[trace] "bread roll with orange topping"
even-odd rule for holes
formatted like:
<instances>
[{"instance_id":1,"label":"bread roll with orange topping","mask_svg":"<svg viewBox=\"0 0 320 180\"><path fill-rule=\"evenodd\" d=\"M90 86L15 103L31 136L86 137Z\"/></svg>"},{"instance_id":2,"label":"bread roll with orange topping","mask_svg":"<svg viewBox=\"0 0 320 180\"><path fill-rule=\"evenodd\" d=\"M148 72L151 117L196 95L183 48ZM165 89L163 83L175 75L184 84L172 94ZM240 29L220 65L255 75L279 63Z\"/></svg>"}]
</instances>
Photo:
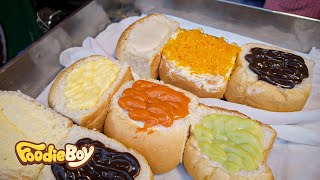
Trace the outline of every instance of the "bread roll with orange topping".
<instances>
[{"instance_id":1,"label":"bread roll with orange topping","mask_svg":"<svg viewBox=\"0 0 320 180\"><path fill-rule=\"evenodd\" d=\"M104 128L104 133L109 137L114 138L128 147L136 150L146 158L153 172L157 174L161 174L169 171L175 168L182 160L182 156L189 129L190 121L196 118L195 110L198 103L196 96L188 92L166 84L160 81L150 80L140 80L125 83L114 96L110 104ZM140 87L147 87L146 89Z\"/></svg>"},{"instance_id":2,"label":"bread roll with orange topping","mask_svg":"<svg viewBox=\"0 0 320 180\"><path fill-rule=\"evenodd\" d=\"M302 110L310 94L312 87L312 73L314 62L295 54L291 51L271 46L260 44L256 44L252 43L243 45L237 59L236 67L230 78L225 95L225 98L229 101L247 105L253 107L270 111L281 112L298 111Z\"/></svg>"},{"instance_id":3,"label":"bread roll with orange topping","mask_svg":"<svg viewBox=\"0 0 320 180\"><path fill-rule=\"evenodd\" d=\"M193 93L199 97L204 98L222 98L226 88L227 83L234 66L237 54L240 49L238 46L227 43L224 38L219 38L205 34L200 29L188 30L180 29L174 34L173 34L167 43L163 48L161 52L162 57L161 60L159 70L160 79L166 83L179 87Z\"/></svg>"},{"instance_id":4,"label":"bread roll with orange topping","mask_svg":"<svg viewBox=\"0 0 320 180\"><path fill-rule=\"evenodd\" d=\"M179 23L168 18L164 15L160 14L152 14L137 21L128 27L122 34L118 42L116 49L116 56L122 65L125 62L129 64L133 72L137 74L142 78L150 78L154 79L158 78L158 70L160 59L160 51L163 46L174 32L178 29Z\"/></svg>"},{"instance_id":5,"label":"bread roll with orange topping","mask_svg":"<svg viewBox=\"0 0 320 180\"><path fill-rule=\"evenodd\" d=\"M96 129L100 131L103 129L103 125L107 114L107 107L113 95L120 87L125 82L133 79L130 68L127 65L121 66L117 63L102 56L90 56L76 62L61 72L54 81L49 93L48 100L49 106L58 112L69 118L77 124L92 129Z\"/></svg>"}]
</instances>

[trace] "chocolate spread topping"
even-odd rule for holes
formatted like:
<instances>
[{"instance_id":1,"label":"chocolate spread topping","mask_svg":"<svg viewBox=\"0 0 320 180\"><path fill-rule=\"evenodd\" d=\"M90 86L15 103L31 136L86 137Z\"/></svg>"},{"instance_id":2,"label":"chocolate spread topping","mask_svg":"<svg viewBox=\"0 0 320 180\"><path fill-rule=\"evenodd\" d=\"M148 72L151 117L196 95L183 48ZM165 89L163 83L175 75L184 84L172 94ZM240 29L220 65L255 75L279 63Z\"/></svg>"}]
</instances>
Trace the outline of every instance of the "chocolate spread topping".
<instances>
[{"instance_id":1,"label":"chocolate spread topping","mask_svg":"<svg viewBox=\"0 0 320 180\"><path fill-rule=\"evenodd\" d=\"M306 66L303 58L297 55L285 52L274 50L264 49L255 47L250 50L251 54L246 54L245 59L250 63L248 68L258 75L258 79L283 88L292 89L296 84L300 84L304 78L309 77L308 70L307 66Z\"/></svg>"},{"instance_id":2,"label":"chocolate spread topping","mask_svg":"<svg viewBox=\"0 0 320 180\"><path fill-rule=\"evenodd\" d=\"M93 140L88 138L83 138L85 139L78 140L76 144L79 147L86 145L93 144L95 147L95 151L92 160L88 161L87 164L80 168L73 170L67 169L66 164L56 164L51 166L51 169L56 179L68 179L72 180L79 179L83 180L88 179L108 179L123 180L127 179L129 180L133 179L139 174L140 166L138 160L134 156L129 153L118 152L112 149L105 147L105 145L98 141Z\"/></svg>"}]
</instances>

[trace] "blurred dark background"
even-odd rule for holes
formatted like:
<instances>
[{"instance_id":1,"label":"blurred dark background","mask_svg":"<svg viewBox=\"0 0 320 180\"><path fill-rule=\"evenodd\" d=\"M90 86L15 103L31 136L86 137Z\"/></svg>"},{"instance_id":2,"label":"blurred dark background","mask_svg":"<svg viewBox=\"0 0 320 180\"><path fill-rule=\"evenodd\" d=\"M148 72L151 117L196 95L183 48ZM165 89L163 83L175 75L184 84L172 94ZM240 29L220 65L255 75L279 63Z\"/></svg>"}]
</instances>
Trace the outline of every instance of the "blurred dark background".
<instances>
[{"instance_id":1,"label":"blurred dark background","mask_svg":"<svg viewBox=\"0 0 320 180\"><path fill-rule=\"evenodd\" d=\"M89 0L19 0L5 0L1 1L0 12L0 33L1 39L0 52L2 52L0 56L1 62L0 66L7 62L9 60L16 56L20 52L39 38L47 31L52 28L66 17L71 14L89 1Z\"/></svg>"},{"instance_id":2,"label":"blurred dark background","mask_svg":"<svg viewBox=\"0 0 320 180\"><path fill-rule=\"evenodd\" d=\"M76 12L92 0L5 0L0 2L1 3L0 8L0 67L19 54L48 31L69 16ZM134 7L134 0L95 0L101 3L108 3L110 8L107 12L111 22L117 22L125 17L124 12L129 13L132 15L139 15L140 11Z\"/></svg>"}]
</instances>

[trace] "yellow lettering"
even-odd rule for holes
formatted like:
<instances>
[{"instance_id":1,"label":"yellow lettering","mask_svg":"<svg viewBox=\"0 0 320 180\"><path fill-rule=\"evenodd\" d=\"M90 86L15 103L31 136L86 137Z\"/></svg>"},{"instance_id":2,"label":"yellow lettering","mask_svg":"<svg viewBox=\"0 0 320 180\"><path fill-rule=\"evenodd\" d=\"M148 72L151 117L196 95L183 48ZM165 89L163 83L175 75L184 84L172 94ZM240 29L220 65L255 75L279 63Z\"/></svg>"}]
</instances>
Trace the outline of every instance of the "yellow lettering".
<instances>
[{"instance_id":1,"label":"yellow lettering","mask_svg":"<svg viewBox=\"0 0 320 180\"><path fill-rule=\"evenodd\" d=\"M43 157L43 161L47 163L51 163L52 161L52 152L54 148L55 147L51 144L50 144L47 149L47 151L48 152L44 153Z\"/></svg>"},{"instance_id":2,"label":"yellow lettering","mask_svg":"<svg viewBox=\"0 0 320 180\"><path fill-rule=\"evenodd\" d=\"M53 151L53 155L52 156L53 162L56 162L56 156L57 150L55 148Z\"/></svg>"},{"instance_id":3,"label":"yellow lettering","mask_svg":"<svg viewBox=\"0 0 320 180\"><path fill-rule=\"evenodd\" d=\"M16 147L16 153L17 157L23 165L24 164L29 164L33 162L34 160L34 156L31 152L31 149L34 149L40 151L44 150L46 147L47 146L43 143L38 144L34 144L30 142L25 141L21 141L17 143L15 149Z\"/></svg>"},{"instance_id":4,"label":"yellow lettering","mask_svg":"<svg viewBox=\"0 0 320 180\"><path fill-rule=\"evenodd\" d=\"M57 153L57 161L60 162L64 162L65 158L65 151L61 150L60 149Z\"/></svg>"},{"instance_id":5,"label":"yellow lettering","mask_svg":"<svg viewBox=\"0 0 320 180\"><path fill-rule=\"evenodd\" d=\"M27 154L26 152L26 157L27 161L32 162L34 161L34 156L32 152L28 152Z\"/></svg>"},{"instance_id":6,"label":"yellow lettering","mask_svg":"<svg viewBox=\"0 0 320 180\"><path fill-rule=\"evenodd\" d=\"M43 155L42 151L36 151L34 155L36 157L34 158L36 162L38 162L42 161L42 157Z\"/></svg>"}]
</instances>

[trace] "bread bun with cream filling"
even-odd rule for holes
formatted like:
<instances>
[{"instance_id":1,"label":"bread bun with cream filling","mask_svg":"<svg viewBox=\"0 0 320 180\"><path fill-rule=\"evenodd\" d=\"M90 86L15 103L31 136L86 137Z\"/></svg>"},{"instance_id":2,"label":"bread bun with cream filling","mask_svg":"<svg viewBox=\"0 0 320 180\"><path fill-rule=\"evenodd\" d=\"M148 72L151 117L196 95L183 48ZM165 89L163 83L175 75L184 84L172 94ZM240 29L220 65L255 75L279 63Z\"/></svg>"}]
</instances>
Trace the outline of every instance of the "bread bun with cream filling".
<instances>
[{"instance_id":1,"label":"bread bun with cream filling","mask_svg":"<svg viewBox=\"0 0 320 180\"><path fill-rule=\"evenodd\" d=\"M92 129L96 129L100 131L103 129L103 124L107 114L107 107L113 95L123 83L133 79L130 68L127 65L121 66L117 63L102 56L90 56L76 62L61 72L54 81L49 93L48 100L49 106L58 112L69 118L77 124Z\"/></svg>"},{"instance_id":2,"label":"bread bun with cream filling","mask_svg":"<svg viewBox=\"0 0 320 180\"><path fill-rule=\"evenodd\" d=\"M164 15L160 14L151 14L137 21L128 27L122 34L118 42L116 49L116 56L122 65L125 62L129 64L133 72L137 74L142 78L149 78L156 79L158 76L158 70L160 59L160 51L163 46L174 32L178 29L179 23L168 18Z\"/></svg>"},{"instance_id":3,"label":"bread bun with cream filling","mask_svg":"<svg viewBox=\"0 0 320 180\"><path fill-rule=\"evenodd\" d=\"M195 112L194 111L197 106L198 102L197 98L193 94L170 85L165 84L161 81L149 80L139 80L125 83L114 96L110 104L108 111L108 115L105 123L104 132L108 137L114 138L128 147L136 150L146 158L153 172L157 174L161 174L169 171L175 168L182 160L182 156L186 140L188 136L190 121L194 119ZM153 89L148 89L137 92L131 88L138 86L140 81L158 85ZM121 108L123 102L127 102L133 106L131 107L141 107L141 109L125 110L129 107ZM168 121L163 119L163 115L172 116L172 112L174 117L180 116L180 118L175 118L171 125ZM164 104L172 102L176 96L180 96L181 104ZM173 109L164 111L169 113L165 113L162 111L164 110L154 105L161 105L163 109L175 107ZM153 116L160 117L156 120L154 120ZM164 88L165 92L163 94L161 88ZM173 91L173 93L167 93L166 91ZM135 111L142 111L137 114ZM132 96L128 95L132 92ZM145 112L146 108L149 112ZM184 114L182 117L180 112ZM142 117L137 117L139 114ZM161 100L166 103L160 102ZM131 118L132 116L135 120Z\"/></svg>"},{"instance_id":4,"label":"bread bun with cream filling","mask_svg":"<svg viewBox=\"0 0 320 180\"><path fill-rule=\"evenodd\" d=\"M241 51L238 56L237 60L236 67L230 78L225 95L225 98L229 101L247 105L253 107L270 111L285 112L302 110L310 94L312 87L312 71L314 64L314 62L296 55L291 51L290 51L275 47L261 44L246 44L241 47ZM251 50L255 48L259 48L254 51L258 54L265 53L262 51L268 51L267 55L260 55L260 60L254 60L254 63L250 63L246 58L253 58ZM271 61L270 58L279 59ZM259 75L255 72L264 73ZM263 62L261 61L264 59L269 59Z\"/></svg>"},{"instance_id":5,"label":"bread bun with cream filling","mask_svg":"<svg viewBox=\"0 0 320 180\"><path fill-rule=\"evenodd\" d=\"M231 111L220 108L200 106L198 112L198 114L203 117L199 121L195 121L192 123L191 132L184 151L183 163L187 171L192 178L196 180L209 179L219 179L223 180L228 179L273 179L272 173L269 167L266 166L267 157L276 137L276 133L271 127L250 119L246 116L235 111Z\"/></svg>"},{"instance_id":6,"label":"bread bun with cream filling","mask_svg":"<svg viewBox=\"0 0 320 180\"><path fill-rule=\"evenodd\" d=\"M166 83L182 88L202 98L222 98L225 91L228 80L234 66L237 54L240 49L235 45L227 43L223 38L219 38L205 34L199 29L188 30L180 29L175 33L173 34L161 51L161 60L159 70L160 79Z\"/></svg>"}]
</instances>

